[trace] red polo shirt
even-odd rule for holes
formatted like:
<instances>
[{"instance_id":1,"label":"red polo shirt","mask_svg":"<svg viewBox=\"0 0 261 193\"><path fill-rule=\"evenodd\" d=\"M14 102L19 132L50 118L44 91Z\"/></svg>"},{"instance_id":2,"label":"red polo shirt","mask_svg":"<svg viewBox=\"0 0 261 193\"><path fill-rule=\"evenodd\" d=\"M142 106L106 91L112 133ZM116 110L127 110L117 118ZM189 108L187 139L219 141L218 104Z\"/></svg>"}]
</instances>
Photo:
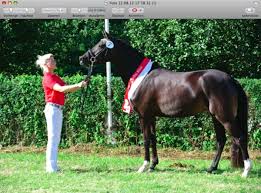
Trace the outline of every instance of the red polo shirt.
<instances>
[{"instance_id":1,"label":"red polo shirt","mask_svg":"<svg viewBox=\"0 0 261 193\"><path fill-rule=\"evenodd\" d=\"M45 72L43 78L42 83L45 94L45 100L46 104L48 102L54 103L60 105L64 105L65 101L65 95L63 92L55 91L53 88L53 87L56 83L64 87L65 83L58 75L47 72L46 74Z\"/></svg>"}]
</instances>

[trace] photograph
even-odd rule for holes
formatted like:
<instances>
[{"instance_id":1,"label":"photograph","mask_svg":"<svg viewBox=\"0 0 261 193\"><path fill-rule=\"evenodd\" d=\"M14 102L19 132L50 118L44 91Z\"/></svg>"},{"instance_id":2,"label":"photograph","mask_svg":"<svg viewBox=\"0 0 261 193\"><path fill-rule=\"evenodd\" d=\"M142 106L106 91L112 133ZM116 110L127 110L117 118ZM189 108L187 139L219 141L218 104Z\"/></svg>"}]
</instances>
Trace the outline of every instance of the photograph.
<instances>
[{"instance_id":1,"label":"photograph","mask_svg":"<svg viewBox=\"0 0 261 193\"><path fill-rule=\"evenodd\" d=\"M29 0L5 1L1 0L0 6L0 192L7 193L97 192L106 193L207 193L261 193L261 43L260 1L255 1L238 11L238 16L234 15L214 0L204 6L200 0L185 9L187 2L150 0L117 1L113 0L92 2L77 0L73 3L65 0L55 0L48 3L41 0L37 3Z\"/></svg>"}]
</instances>

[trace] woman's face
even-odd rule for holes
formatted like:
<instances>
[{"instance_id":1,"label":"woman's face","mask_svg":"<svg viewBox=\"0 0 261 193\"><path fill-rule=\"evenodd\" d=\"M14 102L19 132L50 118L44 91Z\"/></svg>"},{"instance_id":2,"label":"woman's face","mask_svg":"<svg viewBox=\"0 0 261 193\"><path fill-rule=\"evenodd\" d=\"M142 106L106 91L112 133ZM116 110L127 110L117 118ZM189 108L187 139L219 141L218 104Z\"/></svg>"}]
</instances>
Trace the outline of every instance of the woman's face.
<instances>
[{"instance_id":1,"label":"woman's face","mask_svg":"<svg viewBox=\"0 0 261 193\"><path fill-rule=\"evenodd\" d=\"M53 70L56 69L56 62L54 58L55 57L51 57L47 60L46 64L48 68Z\"/></svg>"}]
</instances>

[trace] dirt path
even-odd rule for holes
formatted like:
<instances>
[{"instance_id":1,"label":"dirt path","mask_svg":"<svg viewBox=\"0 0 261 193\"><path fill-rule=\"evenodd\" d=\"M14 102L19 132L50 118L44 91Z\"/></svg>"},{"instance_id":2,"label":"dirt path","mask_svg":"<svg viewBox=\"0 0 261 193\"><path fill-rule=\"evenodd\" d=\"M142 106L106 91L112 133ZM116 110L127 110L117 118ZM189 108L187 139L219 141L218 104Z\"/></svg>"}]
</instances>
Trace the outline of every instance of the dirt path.
<instances>
[{"instance_id":1,"label":"dirt path","mask_svg":"<svg viewBox=\"0 0 261 193\"><path fill-rule=\"evenodd\" d=\"M142 146L133 146L117 147L115 148L111 147L99 146L92 144L85 144L81 145L77 145L66 149L60 149L61 152L71 153L92 154L96 154L100 156L135 156L133 157L139 156L143 156L144 150ZM198 150L190 151L183 151L178 149L170 148L158 148L158 153L160 158L183 159L208 159L206 160L212 159L215 152L213 151L202 151ZM36 147L13 146L11 147L0 148L0 153L9 153L22 152L26 152L45 153L45 147L38 148ZM251 159L253 159L261 161L261 150L250 150L250 155ZM223 159L230 159L230 154L229 149L225 149L222 155Z\"/></svg>"}]
</instances>

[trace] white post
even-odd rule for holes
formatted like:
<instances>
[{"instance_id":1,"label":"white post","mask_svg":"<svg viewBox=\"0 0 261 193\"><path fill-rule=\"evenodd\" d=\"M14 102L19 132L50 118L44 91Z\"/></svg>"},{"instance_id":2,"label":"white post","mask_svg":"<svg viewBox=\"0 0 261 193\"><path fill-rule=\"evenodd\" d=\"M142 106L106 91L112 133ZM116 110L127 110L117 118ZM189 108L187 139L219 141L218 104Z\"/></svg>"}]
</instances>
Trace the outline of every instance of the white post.
<instances>
[{"instance_id":1,"label":"white post","mask_svg":"<svg viewBox=\"0 0 261 193\"><path fill-rule=\"evenodd\" d=\"M111 85L111 62L106 62L106 73L107 91L107 99L108 115L107 119L108 123L107 122L108 126L107 131L110 142L114 144L115 142L113 138L111 129L112 125L112 102ZM108 34L109 32L109 19L105 19L105 30Z\"/></svg>"}]
</instances>

